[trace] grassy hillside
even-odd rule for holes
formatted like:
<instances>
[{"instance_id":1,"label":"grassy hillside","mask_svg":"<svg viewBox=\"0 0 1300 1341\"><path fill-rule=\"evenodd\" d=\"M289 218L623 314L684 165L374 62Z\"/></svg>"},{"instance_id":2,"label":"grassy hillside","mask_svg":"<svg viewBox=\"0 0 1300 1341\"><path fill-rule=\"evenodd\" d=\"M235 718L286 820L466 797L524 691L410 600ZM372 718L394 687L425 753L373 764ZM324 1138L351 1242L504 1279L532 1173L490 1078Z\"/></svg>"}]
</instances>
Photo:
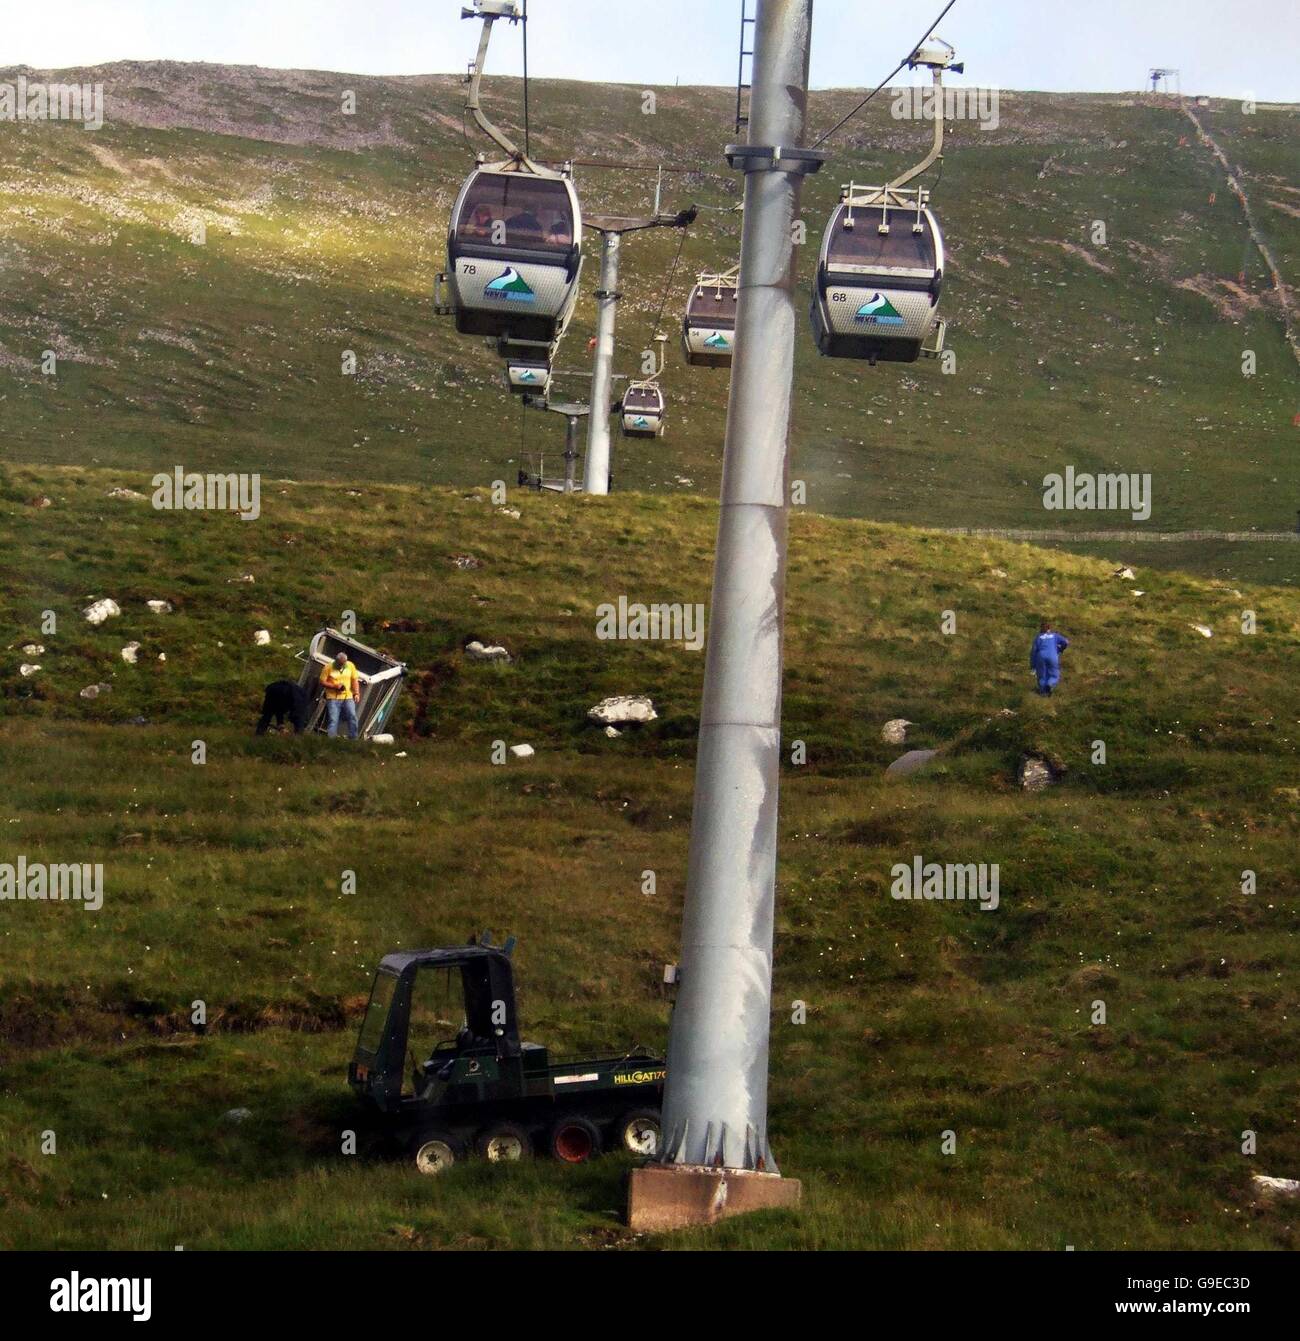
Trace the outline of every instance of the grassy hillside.
<instances>
[{"instance_id":1,"label":"grassy hillside","mask_svg":"<svg viewBox=\"0 0 1300 1341\"><path fill-rule=\"evenodd\" d=\"M405 79L128 62L83 73L106 84L107 124L93 134L66 125L0 124L0 411L8 460L145 469L226 466L297 478L481 486L513 474L530 452L561 450L562 423L526 413L501 390L495 358L432 315L431 296L451 200L477 148L461 135L462 86L449 76ZM997 131L956 121L935 197L951 255L945 302L956 372L926 366L875 368L819 359L807 337L799 345L795 468L816 511L938 526L1134 528L1128 517L1043 511L1041 477L1067 467L1153 474L1152 530L1283 531L1295 526L1296 369L1263 268L1220 168L1173 103L1111 96L1005 93ZM653 117L632 86L556 83L533 88L535 153L668 167L666 203L704 205L666 302L671 335L694 271L730 263L739 248L738 179L721 164L733 96L725 89L659 88ZM726 374L684 368L674 342L667 381L673 408L668 438L615 449L616 486L641 492L717 490ZM1300 147L1297 109L1264 107L1251 119L1217 103L1204 114L1232 147L1290 284L1295 282L1294 193L1285 176ZM919 155L928 127L895 119L883 94L833 144L835 158L807 185L801 279L810 277L823 224L842 181L876 180ZM1126 559L1281 585L1300 578L1300 547L1240 544L1130 545ZM677 237L654 232L626 246L618 366L627 373L649 343ZM587 211L648 209L653 176L580 166L577 181ZM560 388L581 395L593 312L593 268L560 364L579 375ZM518 114L519 81L491 78L490 110L508 124ZM812 97L812 126L828 127L854 100L843 90ZM356 116L340 113L343 89L357 91ZM1243 349L1256 352L1257 375L1241 376ZM358 375L341 374L343 350L358 354ZM57 376L41 375L44 350L57 353ZM1091 241L1096 220L1108 230L1104 248Z\"/></svg>"},{"instance_id":2,"label":"grassy hillside","mask_svg":"<svg viewBox=\"0 0 1300 1341\"><path fill-rule=\"evenodd\" d=\"M7 467L0 478L7 565L0 580L3 859L103 861L104 909L0 903L0 1246L393 1247L673 1246L1179 1248L1298 1246L1293 1210L1253 1205L1248 1176L1300 1170L1295 1054L1300 598L1293 592L1138 569L1134 583L1114 577L1112 561L801 513L793 521L783 736L807 742L808 763L784 776L773 1035L772 1142L786 1171L806 1180L803 1209L656 1240L632 1238L617 1224L624 1164L466 1166L435 1182L337 1153L351 1116L343 1073L375 959L393 947L456 942L483 926L515 932L525 1034L564 1051L666 1039L659 968L676 955L702 657L668 644L597 642L594 607L609 599L706 601L716 508L701 499L511 497L519 518L492 507L485 492L405 485L267 484L260 521L159 512L106 491L146 480L122 471ZM314 626L353 608L365 638L407 659L413 670L393 748L250 734L262 683L287 672ZM890 865L914 857L1000 863L1001 907L897 903L888 896ZM1069 632L1064 691L1046 702L1030 694L1026 645L1041 614ZM661 719L612 741L583 720L586 707L614 692L651 693ZM910 743L946 747L931 771L886 784L882 722L913 720ZM1059 786L1032 795L1014 785L1024 752L1042 752L1064 771ZM504 641L511 665L470 664L458 649L469 635ZM495 739L533 743L533 760L491 765ZM78 612L103 595L123 613L95 629ZM17 672L28 641L44 644L34 676ZM209 1007L205 1033L188 1024L197 999ZM1239 1153L1244 1130L1258 1132L1258 1155ZM957 1155L938 1153L945 1129L958 1133ZM1241 633L1241 610L1257 611L1258 633ZM808 1003L808 1023L789 1024L794 1000Z\"/></svg>"}]
</instances>

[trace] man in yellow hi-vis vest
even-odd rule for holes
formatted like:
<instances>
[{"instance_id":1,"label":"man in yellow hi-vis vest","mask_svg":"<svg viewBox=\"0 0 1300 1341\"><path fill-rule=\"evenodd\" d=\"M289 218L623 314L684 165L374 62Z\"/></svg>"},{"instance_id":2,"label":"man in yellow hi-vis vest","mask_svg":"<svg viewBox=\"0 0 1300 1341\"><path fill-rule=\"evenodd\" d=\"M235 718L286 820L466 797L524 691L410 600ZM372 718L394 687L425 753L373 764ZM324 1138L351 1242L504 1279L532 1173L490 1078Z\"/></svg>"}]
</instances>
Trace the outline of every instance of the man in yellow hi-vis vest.
<instances>
[{"instance_id":1,"label":"man in yellow hi-vis vest","mask_svg":"<svg viewBox=\"0 0 1300 1341\"><path fill-rule=\"evenodd\" d=\"M327 714L327 736L336 737L341 716L346 721L349 739L356 739L358 734L358 710L360 702L360 690L358 674L355 666L348 658L345 652L339 651L331 663L322 670L320 682L323 687Z\"/></svg>"}]
</instances>

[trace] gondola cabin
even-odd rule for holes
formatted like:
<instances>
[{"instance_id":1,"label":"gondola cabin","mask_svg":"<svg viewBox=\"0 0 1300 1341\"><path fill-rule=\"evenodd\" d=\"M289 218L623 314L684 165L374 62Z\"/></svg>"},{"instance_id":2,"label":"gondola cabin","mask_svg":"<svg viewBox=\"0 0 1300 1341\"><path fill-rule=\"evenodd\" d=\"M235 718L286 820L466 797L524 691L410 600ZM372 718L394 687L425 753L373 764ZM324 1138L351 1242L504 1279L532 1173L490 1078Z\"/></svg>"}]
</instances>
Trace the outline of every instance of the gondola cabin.
<instances>
[{"instance_id":1,"label":"gondola cabin","mask_svg":"<svg viewBox=\"0 0 1300 1341\"><path fill-rule=\"evenodd\" d=\"M552 379L552 371L549 362L543 359L507 358L504 367L504 373L507 386L513 393L529 393L545 396L549 391Z\"/></svg>"},{"instance_id":2,"label":"gondola cabin","mask_svg":"<svg viewBox=\"0 0 1300 1341\"><path fill-rule=\"evenodd\" d=\"M655 382L634 382L629 385L624 394L621 407L622 433L629 437L649 437L662 436L665 425L665 404L663 392Z\"/></svg>"},{"instance_id":3,"label":"gondola cabin","mask_svg":"<svg viewBox=\"0 0 1300 1341\"><path fill-rule=\"evenodd\" d=\"M811 311L813 334L823 356L913 363L922 353L924 345L938 330L937 308L944 272L943 239L936 219L927 207L845 203L841 203L832 216L823 238Z\"/></svg>"},{"instance_id":4,"label":"gondola cabin","mask_svg":"<svg viewBox=\"0 0 1300 1341\"><path fill-rule=\"evenodd\" d=\"M689 365L710 367L730 367L735 343L738 286L736 279L717 276L702 276L691 293L683 320L683 354Z\"/></svg>"},{"instance_id":5,"label":"gondola cabin","mask_svg":"<svg viewBox=\"0 0 1300 1341\"><path fill-rule=\"evenodd\" d=\"M485 336L512 344L551 346L563 332L576 301L581 260L581 211L571 180L565 173L533 173L513 163L478 168L463 185L452 211L448 237L447 287L458 333Z\"/></svg>"}]
</instances>

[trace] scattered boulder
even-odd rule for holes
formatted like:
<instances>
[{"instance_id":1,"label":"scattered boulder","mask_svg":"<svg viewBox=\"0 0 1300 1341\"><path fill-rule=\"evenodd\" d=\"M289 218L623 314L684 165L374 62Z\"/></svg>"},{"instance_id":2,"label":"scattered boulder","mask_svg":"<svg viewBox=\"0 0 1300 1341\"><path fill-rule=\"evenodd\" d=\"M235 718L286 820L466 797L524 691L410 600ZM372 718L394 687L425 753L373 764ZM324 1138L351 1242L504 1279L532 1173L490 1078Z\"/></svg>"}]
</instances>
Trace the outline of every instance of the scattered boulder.
<instances>
[{"instance_id":1,"label":"scattered boulder","mask_svg":"<svg viewBox=\"0 0 1300 1341\"><path fill-rule=\"evenodd\" d=\"M518 509L507 507L497 507L496 512L500 515L514 519L520 519L521 513Z\"/></svg>"},{"instance_id":2,"label":"scattered boulder","mask_svg":"<svg viewBox=\"0 0 1300 1341\"><path fill-rule=\"evenodd\" d=\"M482 561L471 553L458 553L450 556L449 561L456 568L463 571L479 569L483 566Z\"/></svg>"},{"instance_id":3,"label":"scattered boulder","mask_svg":"<svg viewBox=\"0 0 1300 1341\"><path fill-rule=\"evenodd\" d=\"M617 738L621 737L622 733L619 729L611 725L606 725L604 733L608 738Z\"/></svg>"},{"instance_id":4,"label":"scattered boulder","mask_svg":"<svg viewBox=\"0 0 1300 1341\"><path fill-rule=\"evenodd\" d=\"M165 653L161 652L158 655L157 660L160 662L166 662L167 658Z\"/></svg>"},{"instance_id":5,"label":"scattered boulder","mask_svg":"<svg viewBox=\"0 0 1300 1341\"><path fill-rule=\"evenodd\" d=\"M1213 637L1213 631L1209 626L1199 623L1190 623L1189 627L1195 630L1202 636L1207 639Z\"/></svg>"},{"instance_id":6,"label":"scattered boulder","mask_svg":"<svg viewBox=\"0 0 1300 1341\"><path fill-rule=\"evenodd\" d=\"M394 736L390 733L377 733L370 737L373 743L385 745L391 745L396 742Z\"/></svg>"},{"instance_id":7,"label":"scattered boulder","mask_svg":"<svg viewBox=\"0 0 1300 1341\"><path fill-rule=\"evenodd\" d=\"M1019 787L1026 790L1042 790L1058 781L1057 772L1048 761L1038 756L1026 755L1020 760L1017 779Z\"/></svg>"},{"instance_id":8,"label":"scattered boulder","mask_svg":"<svg viewBox=\"0 0 1300 1341\"><path fill-rule=\"evenodd\" d=\"M494 662L498 661L508 663L512 661L511 655L505 647L498 645L487 645L476 639L468 641L464 646L463 651L471 660L489 662Z\"/></svg>"},{"instance_id":9,"label":"scattered boulder","mask_svg":"<svg viewBox=\"0 0 1300 1341\"><path fill-rule=\"evenodd\" d=\"M909 751L891 763L886 770L886 775L896 777L907 776L918 771L926 766L937 755L938 751L931 749L917 749Z\"/></svg>"},{"instance_id":10,"label":"scattered boulder","mask_svg":"<svg viewBox=\"0 0 1300 1341\"><path fill-rule=\"evenodd\" d=\"M173 606L169 601L160 599L153 599L145 602L147 606L153 613L161 615L165 614L169 614L173 612Z\"/></svg>"},{"instance_id":11,"label":"scattered boulder","mask_svg":"<svg viewBox=\"0 0 1300 1341\"><path fill-rule=\"evenodd\" d=\"M907 728L915 723L905 719L891 719L884 724L881 733L882 740L887 744L898 745L905 743Z\"/></svg>"},{"instance_id":12,"label":"scattered boulder","mask_svg":"<svg viewBox=\"0 0 1300 1341\"><path fill-rule=\"evenodd\" d=\"M244 583L255 583L255 576L251 573L244 573L238 577L227 579L227 584Z\"/></svg>"},{"instance_id":13,"label":"scattered boulder","mask_svg":"<svg viewBox=\"0 0 1300 1341\"><path fill-rule=\"evenodd\" d=\"M255 645L262 646L269 645L271 641L271 636L268 630L257 630L254 634L254 639Z\"/></svg>"},{"instance_id":14,"label":"scattered boulder","mask_svg":"<svg viewBox=\"0 0 1300 1341\"><path fill-rule=\"evenodd\" d=\"M116 602L108 598L103 598L94 602L82 611L84 618L93 625L101 624L111 617L118 617L121 613L120 608Z\"/></svg>"},{"instance_id":15,"label":"scattered boulder","mask_svg":"<svg viewBox=\"0 0 1300 1341\"><path fill-rule=\"evenodd\" d=\"M989 571L991 576L1000 579L1005 579L1009 578L1008 572L1000 568L993 568Z\"/></svg>"},{"instance_id":16,"label":"scattered boulder","mask_svg":"<svg viewBox=\"0 0 1300 1341\"><path fill-rule=\"evenodd\" d=\"M532 746L526 743L522 743L514 745L509 748L509 753L514 757L518 759L523 759L531 757L536 753Z\"/></svg>"},{"instance_id":17,"label":"scattered boulder","mask_svg":"<svg viewBox=\"0 0 1300 1341\"><path fill-rule=\"evenodd\" d=\"M38 510L48 508L52 505L52 501L48 496L42 495L37 495L32 498L27 500L27 505Z\"/></svg>"},{"instance_id":18,"label":"scattered boulder","mask_svg":"<svg viewBox=\"0 0 1300 1341\"><path fill-rule=\"evenodd\" d=\"M1134 571L1131 567L1125 566L1114 571L1112 575L1114 578L1131 581L1135 580L1135 575Z\"/></svg>"},{"instance_id":19,"label":"scattered boulder","mask_svg":"<svg viewBox=\"0 0 1300 1341\"><path fill-rule=\"evenodd\" d=\"M106 497L116 499L144 501L147 496L137 491L119 486L111 489L106 492Z\"/></svg>"},{"instance_id":20,"label":"scattered boulder","mask_svg":"<svg viewBox=\"0 0 1300 1341\"><path fill-rule=\"evenodd\" d=\"M90 684L79 691L79 696L85 699L95 699L101 695L111 692L112 686L106 683Z\"/></svg>"},{"instance_id":21,"label":"scattered boulder","mask_svg":"<svg viewBox=\"0 0 1300 1341\"><path fill-rule=\"evenodd\" d=\"M619 725L633 723L646 723L656 719L658 715L650 698L646 696L615 696L603 700L586 712L588 719L600 725Z\"/></svg>"},{"instance_id":22,"label":"scattered boulder","mask_svg":"<svg viewBox=\"0 0 1300 1341\"><path fill-rule=\"evenodd\" d=\"M19 666L20 675L26 678L31 676L38 672L42 669L39 664L23 663Z\"/></svg>"},{"instance_id":23,"label":"scattered boulder","mask_svg":"<svg viewBox=\"0 0 1300 1341\"><path fill-rule=\"evenodd\" d=\"M30 643L22 646L21 650L24 655L29 657L42 655L45 651L44 645L34 643Z\"/></svg>"},{"instance_id":24,"label":"scattered boulder","mask_svg":"<svg viewBox=\"0 0 1300 1341\"><path fill-rule=\"evenodd\" d=\"M138 656L141 646L140 642L133 641L122 647L120 655L123 661L132 665L137 664Z\"/></svg>"},{"instance_id":25,"label":"scattered boulder","mask_svg":"<svg viewBox=\"0 0 1300 1341\"><path fill-rule=\"evenodd\" d=\"M1275 1201L1300 1197L1300 1180L1274 1177L1258 1174L1252 1174L1252 1185L1257 1199L1263 1201Z\"/></svg>"},{"instance_id":26,"label":"scattered boulder","mask_svg":"<svg viewBox=\"0 0 1300 1341\"><path fill-rule=\"evenodd\" d=\"M250 1119L253 1115L251 1110L245 1107L237 1107L226 1111L221 1116L221 1121L232 1124L240 1124Z\"/></svg>"}]
</instances>

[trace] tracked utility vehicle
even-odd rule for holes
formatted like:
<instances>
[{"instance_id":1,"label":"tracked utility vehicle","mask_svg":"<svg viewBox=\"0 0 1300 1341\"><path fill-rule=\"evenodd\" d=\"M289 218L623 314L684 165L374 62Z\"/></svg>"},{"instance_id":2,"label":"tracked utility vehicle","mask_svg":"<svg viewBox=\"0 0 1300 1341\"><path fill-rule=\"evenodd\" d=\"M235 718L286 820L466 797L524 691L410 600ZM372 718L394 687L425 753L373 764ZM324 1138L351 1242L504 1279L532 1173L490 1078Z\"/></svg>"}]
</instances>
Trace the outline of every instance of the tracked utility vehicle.
<instances>
[{"instance_id":1,"label":"tracked utility vehicle","mask_svg":"<svg viewBox=\"0 0 1300 1341\"><path fill-rule=\"evenodd\" d=\"M617 1056L552 1061L546 1047L520 1040L510 954L514 941L495 947L483 940L463 946L389 953L380 962L347 1078L389 1143L406 1152L421 1173L436 1174L472 1153L493 1161L516 1160L537 1152L578 1164L608 1149L649 1157L658 1151L665 1062L639 1048ZM442 1037L455 1024L446 1017L453 1000L460 1005L463 1022L452 1038Z\"/></svg>"}]
</instances>

